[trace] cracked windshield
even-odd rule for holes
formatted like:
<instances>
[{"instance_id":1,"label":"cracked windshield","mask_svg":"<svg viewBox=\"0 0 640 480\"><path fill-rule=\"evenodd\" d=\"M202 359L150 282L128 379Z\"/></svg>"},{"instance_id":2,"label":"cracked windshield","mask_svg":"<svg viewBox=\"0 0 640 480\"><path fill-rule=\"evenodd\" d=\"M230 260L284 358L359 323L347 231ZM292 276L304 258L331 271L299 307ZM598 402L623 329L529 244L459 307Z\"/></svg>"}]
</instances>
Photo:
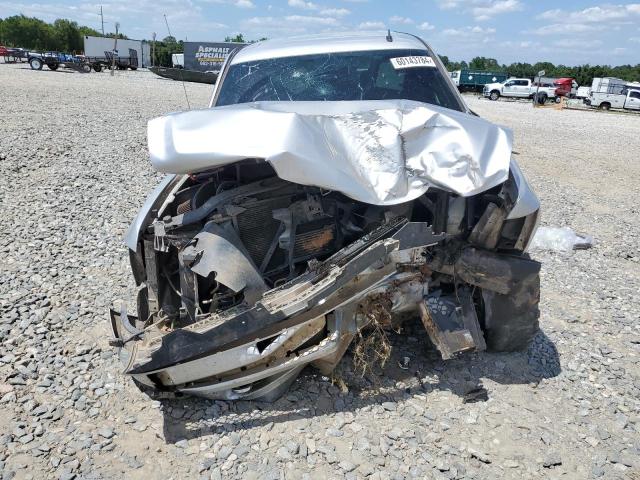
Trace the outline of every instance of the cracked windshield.
<instances>
[{"instance_id":1,"label":"cracked windshield","mask_svg":"<svg viewBox=\"0 0 640 480\"><path fill-rule=\"evenodd\" d=\"M411 49L358 52L330 53L259 60L232 65L223 84L216 105L220 106L259 101L333 101L401 99L414 100L457 110L461 108L441 72L433 66L393 61L408 57L425 58L427 51Z\"/></svg>"}]
</instances>

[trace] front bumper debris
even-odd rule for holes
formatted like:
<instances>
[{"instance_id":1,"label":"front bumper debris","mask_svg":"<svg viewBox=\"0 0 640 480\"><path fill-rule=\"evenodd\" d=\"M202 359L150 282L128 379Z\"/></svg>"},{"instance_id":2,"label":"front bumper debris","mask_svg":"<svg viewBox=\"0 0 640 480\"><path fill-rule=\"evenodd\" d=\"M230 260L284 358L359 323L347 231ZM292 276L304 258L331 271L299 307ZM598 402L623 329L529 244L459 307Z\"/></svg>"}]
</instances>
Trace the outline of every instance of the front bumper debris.
<instances>
[{"instance_id":1,"label":"front bumper debris","mask_svg":"<svg viewBox=\"0 0 640 480\"><path fill-rule=\"evenodd\" d=\"M474 307L471 288L464 288L450 296L436 290L431 292L413 274L397 272L418 258L422 260L427 249L443 240L446 234L434 235L427 224L404 222L383 227L342 250L304 275L278 288L269 291L254 305L237 307L182 328L162 334L143 329L139 321L125 312L111 311L112 344L118 348L125 372L143 384L162 390L177 391L212 398L235 399L274 399L282 394L304 366L311 364L329 371L339 361L357 330L366 326L353 315L357 305L368 295L383 291L399 293L400 302L416 304L429 337L446 360L466 351L483 351L486 346ZM527 259L467 248L451 264L442 256L435 256L428 265L431 270L458 275L470 284L502 294L516 290L522 280L538 273L540 264ZM317 339L310 345L300 343L310 338Z\"/></svg>"},{"instance_id":2,"label":"front bumper debris","mask_svg":"<svg viewBox=\"0 0 640 480\"><path fill-rule=\"evenodd\" d=\"M263 397L265 393L279 394L281 387L286 388L288 379L295 378L295 372L312 362L336 364L338 351L342 355L356 331L364 325L356 325L352 314L356 304L374 289L378 288L397 273L398 266L422 259L427 247L432 246L445 238L445 234L434 235L426 224L403 221L384 226L343 249L307 273L280 287L269 291L254 305L239 306L163 335L142 330L136 318L111 311L111 323L114 339L127 373L142 383L160 389L180 391L213 398L244 399ZM296 338L307 339L311 336L319 338L312 346L300 345Z\"/></svg>"}]
</instances>

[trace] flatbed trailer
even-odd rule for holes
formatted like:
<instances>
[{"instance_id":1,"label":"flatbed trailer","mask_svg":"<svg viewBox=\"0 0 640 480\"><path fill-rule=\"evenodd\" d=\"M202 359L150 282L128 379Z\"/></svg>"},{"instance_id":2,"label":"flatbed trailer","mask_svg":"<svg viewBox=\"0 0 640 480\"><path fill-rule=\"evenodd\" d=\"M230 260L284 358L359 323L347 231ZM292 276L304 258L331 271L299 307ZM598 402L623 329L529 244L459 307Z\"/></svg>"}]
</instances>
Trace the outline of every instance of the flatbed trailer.
<instances>
[{"instance_id":1,"label":"flatbed trailer","mask_svg":"<svg viewBox=\"0 0 640 480\"><path fill-rule=\"evenodd\" d=\"M30 66L33 70L41 70L45 64L50 70L55 71L61 67L71 69L83 73L89 73L91 70L91 65L80 57L75 56L58 52L47 52L43 53L30 53L28 59Z\"/></svg>"},{"instance_id":2,"label":"flatbed trailer","mask_svg":"<svg viewBox=\"0 0 640 480\"><path fill-rule=\"evenodd\" d=\"M114 67L119 70L123 70L130 69L134 71L139 68L139 63L137 53L137 51L133 49L129 49L129 57L122 57L114 54L110 51L105 51L103 57L97 57L85 56L83 57L91 66L94 71L99 72L105 69L110 69Z\"/></svg>"}]
</instances>

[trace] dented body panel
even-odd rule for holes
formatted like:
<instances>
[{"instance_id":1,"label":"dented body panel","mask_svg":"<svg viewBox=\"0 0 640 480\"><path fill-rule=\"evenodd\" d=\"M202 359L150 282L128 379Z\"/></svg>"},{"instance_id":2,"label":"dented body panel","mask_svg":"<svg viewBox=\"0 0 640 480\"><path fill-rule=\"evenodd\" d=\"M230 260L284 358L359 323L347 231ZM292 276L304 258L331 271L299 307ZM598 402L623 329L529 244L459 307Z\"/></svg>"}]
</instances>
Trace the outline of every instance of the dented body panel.
<instances>
[{"instance_id":1,"label":"dented body panel","mask_svg":"<svg viewBox=\"0 0 640 480\"><path fill-rule=\"evenodd\" d=\"M508 177L512 146L512 131L474 116L444 108L403 100L332 102L265 102L245 104L171 114L149 121L148 139L152 165L158 170L169 173L193 173L225 165L247 158L263 159L270 163L280 178L294 183L338 191L355 200L376 205L391 205L410 201L425 193L431 187L437 186L462 196L470 196L504 182ZM273 131L280 132L276 138Z\"/></svg>"}]
</instances>

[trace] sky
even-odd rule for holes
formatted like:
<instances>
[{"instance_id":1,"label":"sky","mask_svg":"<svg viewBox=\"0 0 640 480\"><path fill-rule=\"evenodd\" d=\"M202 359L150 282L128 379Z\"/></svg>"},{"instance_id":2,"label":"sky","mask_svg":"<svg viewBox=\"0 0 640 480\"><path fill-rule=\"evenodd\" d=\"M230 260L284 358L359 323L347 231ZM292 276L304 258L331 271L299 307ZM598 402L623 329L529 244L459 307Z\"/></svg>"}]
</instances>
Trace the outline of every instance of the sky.
<instances>
[{"instance_id":1,"label":"sky","mask_svg":"<svg viewBox=\"0 0 640 480\"><path fill-rule=\"evenodd\" d=\"M622 2L526 0L245 0L106 0L101 3L91 3L84 0L38 0L34 3L0 0L0 18L20 13L50 21L63 17L100 30L100 4L103 8L106 31L113 31L115 22L120 23L120 30L130 38L150 39L155 31L159 39L168 35L163 15L167 15L172 34L179 39L197 41L221 41L225 36L243 33L246 39L277 38L303 34L341 31L390 29L418 34L433 46L436 52L453 60L469 60L476 55L496 58L500 63L549 61L572 66L586 63L615 65L640 63L640 3Z\"/></svg>"}]
</instances>

